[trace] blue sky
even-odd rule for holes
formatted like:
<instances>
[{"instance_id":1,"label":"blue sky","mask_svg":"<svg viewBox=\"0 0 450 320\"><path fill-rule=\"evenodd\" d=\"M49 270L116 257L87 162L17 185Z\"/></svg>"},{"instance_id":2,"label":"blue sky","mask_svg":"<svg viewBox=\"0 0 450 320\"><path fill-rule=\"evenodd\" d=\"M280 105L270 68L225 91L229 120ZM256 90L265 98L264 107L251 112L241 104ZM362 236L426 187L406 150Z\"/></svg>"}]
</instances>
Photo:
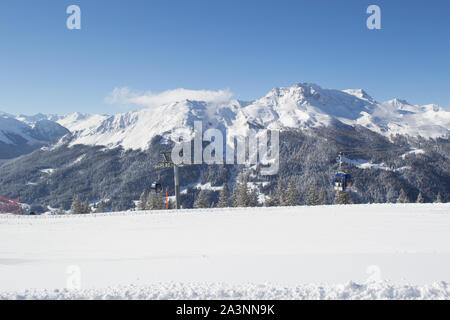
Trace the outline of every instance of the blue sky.
<instances>
[{"instance_id":1,"label":"blue sky","mask_svg":"<svg viewBox=\"0 0 450 320\"><path fill-rule=\"evenodd\" d=\"M133 92L159 92L179 88L195 90L214 90L229 89L237 99L250 100L261 97L274 87L289 86L296 82L314 82L324 87L340 89L363 88L379 101L399 97L415 104L435 103L446 107L450 106L450 1L398 1L354 0L336 1L282 0L274 1L252 0L185 0L181 1L121 0L1 0L0 8L0 110L16 114L88 112L93 113L121 113L127 108L116 104L109 104L104 100L116 88L126 87ZM382 30L367 30L366 25L366 8L371 4L380 5L382 12ZM80 5L82 13L82 30L68 30L66 26L66 8L72 4Z\"/></svg>"}]
</instances>

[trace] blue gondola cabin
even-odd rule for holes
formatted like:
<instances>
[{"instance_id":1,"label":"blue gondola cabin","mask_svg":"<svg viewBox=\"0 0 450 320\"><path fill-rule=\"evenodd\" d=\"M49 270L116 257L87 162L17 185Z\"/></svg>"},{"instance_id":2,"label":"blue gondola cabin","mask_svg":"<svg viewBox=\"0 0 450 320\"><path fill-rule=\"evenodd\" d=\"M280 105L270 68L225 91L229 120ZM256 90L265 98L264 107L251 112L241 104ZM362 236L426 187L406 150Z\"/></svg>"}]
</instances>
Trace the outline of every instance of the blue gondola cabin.
<instances>
[{"instance_id":1,"label":"blue gondola cabin","mask_svg":"<svg viewBox=\"0 0 450 320\"><path fill-rule=\"evenodd\" d=\"M154 182L153 184L152 182L151 188L151 192L153 193L157 193L157 194L162 192L162 185L159 183Z\"/></svg>"},{"instance_id":2,"label":"blue gondola cabin","mask_svg":"<svg viewBox=\"0 0 450 320\"><path fill-rule=\"evenodd\" d=\"M350 176L349 175L345 173L340 172L336 174L334 178L334 189L338 191L347 191L351 184Z\"/></svg>"}]
</instances>

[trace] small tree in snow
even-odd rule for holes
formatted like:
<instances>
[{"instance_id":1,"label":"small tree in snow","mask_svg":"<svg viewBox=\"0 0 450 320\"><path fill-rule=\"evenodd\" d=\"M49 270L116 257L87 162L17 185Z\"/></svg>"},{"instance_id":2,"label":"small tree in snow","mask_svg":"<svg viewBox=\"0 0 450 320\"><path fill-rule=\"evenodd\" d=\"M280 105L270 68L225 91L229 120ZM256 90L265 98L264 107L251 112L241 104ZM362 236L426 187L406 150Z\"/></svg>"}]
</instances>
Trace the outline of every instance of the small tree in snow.
<instances>
[{"instance_id":1,"label":"small tree in snow","mask_svg":"<svg viewBox=\"0 0 450 320\"><path fill-rule=\"evenodd\" d=\"M347 193L343 191L338 191L335 196L335 198L334 203L337 204L343 205L344 204L351 204L350 198L348 194L349 193Z\"/></svg>"},{"instance_id":2,"label":"small tree in snow","mask_svg":"<svg viewBox=\"0 0 450 320\"><path fill-rule=\"evenodd\" d=\"M64 210L62 205L61 205L58 210L57 213L58 215L62 215L66 214L66 211Z\"/></svg>"},{"instance_id":3,"label":"small tree in snow","mask_svg":"<svg viewBox=\"0 0 450 320\"><path fill-rule=\"evenodd\" d=\"M161 195L159 194L154 193L150 193L148 197L146 209L149 210L161 210L165 208L165 204L163 200Z\"/></svg>"},{"instance_id":4,"label":"small tree in snow","mask_svg":"<svg viewBox=\"0 0 450 320\"><path fill-rule=\"evenodd\" d=\"M219 201L216 207L223 208L229 207L228 190L228 188L227 183L224 183L220 195Z\"/></svg>"},{"instance_id":5,"label":"small tree in snow","mask_svg":"<svg viewBox=\"0 0 450 320\"><path fill-rule=\"evenodd\" d=\"M420 192L417 198L416 203L424 203L424 199L421 193Z\"/></svg>"},{"instance_id":6,"label":"small tree in snow","mask_svg":"<svg viewBox=\"0 0 450 320\"><path fill-rule=\"evenodd\" d=\"M141 195L138 204L137 209L140 210L146 210L147 205L148 201L148 194L146 190L144 190Z\"/></svg>"},{"instance_id":7,"label":"small tree in snow","mask_svg":"<svg viewBox=\"0 0 450 320\"><path fill-rule=\"evenodd\" d=\"M317 192L316 186L317 185L313 184L310 189L307 200L307 204L310 206L315 206L320 204L319 200L319 196Z\"/></svg>"},{"instance_id":8,"label":"small tree in snow","mask_svg":"<svg viewBox=\"0 0 450 320\"><path fill-rule=\"evenodd\" d=\"M410 201L410 200L408 196L404 190L402 189L399 196L397 200L397 203L409 203Z\"/></svg>"},{"instance_id":9,"label":"small tree in snow","mask_svg":"<svg viewBox=\"0 0 450 320\"><path fill-rule=\"evenodd\" d=\"M439 192L436 199L435 203L442 203L441 194L440 192Z\"/></svg>"},{"instance_id":10,"label":"small tree in snow","mask_svg":"<svg viewBox=\"0 0 450 320\"><path fill-rule=\"evenodd\" d=\"M277 201L278 202L277 205L279 206L283 206L285 201L284 197L285 198L283 186L283 182L281 177L279 177L277 185L276 195Z\"/></svg>"},{"instance_id":11,"label":"small tree in snow","mask_svg":"<svg viewBox=\"0 0 450 320\"><path fill-rule=\"evenodd\" d=\"M119 210L119 209L115 202L111 202L110 206L111 212L118 212Z\"/></svg>"},{"instance_id":12,"label":"small tree in snow","mask_svg":"<svg viewBox=\"0 0 450 320\"><path fill-rule=\"evenodd\" d=\"M243 177L241 183L236 183L234 189L233 193L234 193L233 197L235 207L244 207L248 206L248 188L247 177Z\"/></svg>"},{"instance_id":13,"label":"small tree in snow","mask_svg":"<svg viewBox=\"0 0 450 320\"><path fill-rule=\"evenodd\" d=\"M83 210L81 202L79 196L75 195L72 202L71 209L71 213L74 214L81 214Z\"/></svg>"},{"instance_id":14,"label":"small tree in snow","mask_svg":"<svg viewBox=\"0 0 450 320\"><path fill-rule=\"evenodd\" d=\"M321 188L319 196L319 205L326 205L325 194L325 190L322 188Z\"/></svg>"},{"instance_id":15,"label":"small tree in snow","mask_svg":"<svg viewBox=\"0 0 450 320\"><path fill-rule=\"evenodd\" d=\"M248 206L251 207L257 207L259 203L259 193L257 189L256 188L249 192L248 197Z\"/></svg>"},{"instance_id":16,"label":"small tree in snow","mask_svg":"<svg viewBox=\"0 0 450 320\"><path fill-rule=\"evenodd\" d=\"M205 190L202 189L199 194L194 203L194 208L209 208L210 205L209 204L207 200L207 195L205 191Z\"/></svg>"},{"instance_id":17,"label":"small tree in snow","mask_svg":"<svg viewBox=\"0 0 450 320\"><path fill-rule=\"evenodd\" d=\"M298 197L297 190L295 186L294 178L292 177L289 182L288 187L286 191L285 201L285 205L290 206L294 206L298 205Z\"/></svg>"},{"instance_id":18,"label":"small tree in snow","mask_svg":"<svg viewBox=\"0 0 450 320\"><path fill-rule=\"evenodd\" d=\"M106 205L104 200L101 200L99 204L98 205L96 212L98 213L102 213L106 212Z\"/></svg>"},{"instance_id":19,"label":"small tree in snow","mask_svg":"<svg viewBox=\"0 0 450 320\"><path fill-rule=\"evenodd\" d=\"M269 194L268 198L265 200L264 204L266 207L270 207L277 206L278 204L278 200L277 198L272 191Z\"/></svg>"},{"instance_id":20,"label":"small tree in snow","mask_svg":"<svg viewBox=\"0 0 450 320\"><path fill-rule=\"evenodd\" d=\"M84 204L82 206L82 213L85 214L91 213L90 204L89 206L89 201L86 197Z\"/></svg>"}]
</instances>

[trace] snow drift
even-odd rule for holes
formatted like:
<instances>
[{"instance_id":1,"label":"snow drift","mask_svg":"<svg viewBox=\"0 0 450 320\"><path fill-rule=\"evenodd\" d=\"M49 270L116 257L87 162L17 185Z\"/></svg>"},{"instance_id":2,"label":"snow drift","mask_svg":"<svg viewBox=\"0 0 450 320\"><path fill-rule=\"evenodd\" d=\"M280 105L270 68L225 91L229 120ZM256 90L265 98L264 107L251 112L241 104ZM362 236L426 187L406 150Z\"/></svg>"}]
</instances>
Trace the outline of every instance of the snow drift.
<instances>
[{"instance_id":1,"label":"snow drift","mask_svg":"<svg viewBox=\"0 0 450 320\"><path fill-rule=\"evenodd\" d=\"M445 282L440 282L429 285L398 285L385 282L362 284L350 282L344 284L330 285L310 284L290 287L286 286L269 284L259 284L233 285L221 283L193 283L189 284L181 283L163 283L144 286L136 286L132 285L97 289L67 290L69 289L41 290L29 290L17 292L0 292L0 300L22 300L26 299L53 300L226 300L230 299L237 300L363 300L445 300L450 298L450 285Z\"/></svg>"}]
</instances>

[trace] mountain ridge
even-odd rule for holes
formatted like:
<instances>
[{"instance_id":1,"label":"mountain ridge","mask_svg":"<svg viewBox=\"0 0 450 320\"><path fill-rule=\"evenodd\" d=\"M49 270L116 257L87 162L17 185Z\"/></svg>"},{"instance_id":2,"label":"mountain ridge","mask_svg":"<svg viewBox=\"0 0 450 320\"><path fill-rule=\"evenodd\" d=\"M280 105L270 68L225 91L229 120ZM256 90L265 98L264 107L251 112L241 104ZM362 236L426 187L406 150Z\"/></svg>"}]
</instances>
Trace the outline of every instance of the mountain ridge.
<instances>
[{"instance_id":1,"label":"mountain ridge","mask_svg":"<svg viewBox=\"0 0 450 320\"><path fill-rule=\"evenodd\" d=\"M0 159L7 159L19 156L33 151L45 145L54 143L64 136L65 136L71 133L68 129L53 121L44 119L39 119L32 123L16 119L16 117L12 115L0 112Z\"/></svg>"},{"instance_id":2,"label":"mountain ridge","mask_svg":"<svg viewBox=\"0 0 450 320\"><path fill-rule=\"evenodd\" d=\"M379 103L363 89L348 89L344 90L326 89L312 83L295 83L294 86L274 88L263 97L250 102L234 100L218 103L188 100L183 100L154 107L113 115L83 114L78 112L64 116L38 114L33 116L19 116L15 119L31 126L43 120L52 121L69 130L71 134L71 144L102 145L113 148L119 146L129 149L146 149L153 137L160 135L172 141L180 132L191 134L194 121L202 121L205 127L216 127L232 135L245 135L251 128L262 129L303 129L311 127L329 126L335 120L351 126L360 125L385 136L397 135L420 136L425 138L450 137L450 113L436 105L413 106L403 99L394 99ZM4 131L0 124L0 134Z\"/></svg>"}]
</instances>

